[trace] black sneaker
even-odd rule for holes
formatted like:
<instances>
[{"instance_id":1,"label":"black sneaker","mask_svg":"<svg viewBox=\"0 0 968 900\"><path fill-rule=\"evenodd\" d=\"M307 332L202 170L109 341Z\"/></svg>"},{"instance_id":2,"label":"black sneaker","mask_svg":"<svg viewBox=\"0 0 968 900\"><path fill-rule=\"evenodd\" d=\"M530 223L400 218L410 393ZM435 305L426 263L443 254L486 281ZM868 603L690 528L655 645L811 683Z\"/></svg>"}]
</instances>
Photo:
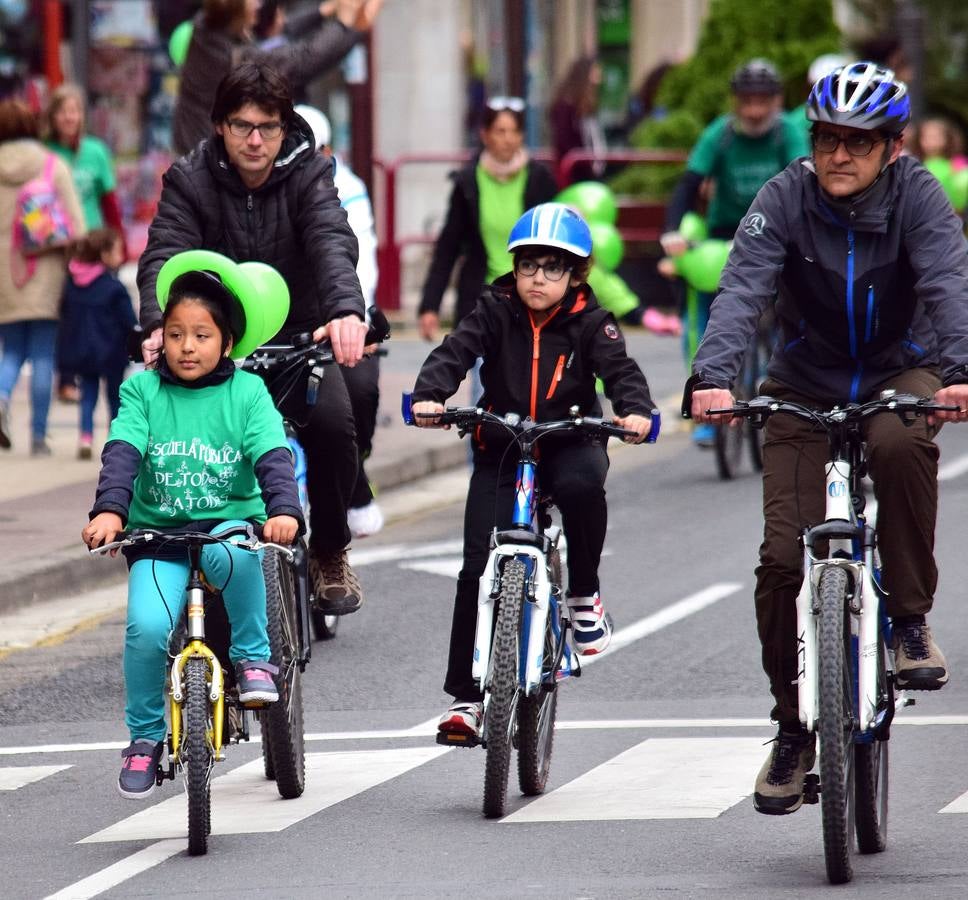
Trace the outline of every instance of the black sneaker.
<instances>
[{"instance_id":1,"label":"black sneaker","mask_svg":"<svg viewBox=\"0 0 968 900\"><path fill-rule=\"evenodd\" d=\"M938 690L948 681L948 673L945 658L934 641L929 627L924 624L898 624L893 625L892 648L895 652L896 684L899 689L920 690Z\"/></svg>"},{"instance_id":2,"label":"black sneaker","mask_svg":"<svg viewBox=\"0 0 968 900\"><path fill-rule=\"evenodd\" d=\"M805 775L813 768L815 761L815 734L803 731L788 732L781 729L774 740L770 755L762 767L756 780L754 795L754 807L759 812L771 815L782 815L794 812L802 806Z\"/></svg>"},{"instance_id":3,"label":"black sneaker","mask_svg":"<svg viewBox=\"0 0 968 900\"><path fill-rule=\"evenodd\" d=\"M358 611L363 603L363 593L358 579L349 564L346 550L341 550L328 558L320 560L314 553L310 553L308 569L314 592L314 604L319 611L327 615L345 615Z\"/></svg>"},{"instance_id":4,"label":"black sneaker","mask_svg":"<svg viewBox=\"0 0 968 900\"><path fill-rule=\"evenodd\" d=\"M240 661L235 664L235 669L240 702L244 705L251 704L263 705L276 702L279 698L278 692L273 676L277 675L280 670L277 666L266 661Z\"/></svg>"},{"instance_id":5,"label":"black sneaker","mask_svg":"<svg viewBox=\"0 0 968 900\"><path fill-rule=\"evenodd\" d=\"M133 742L122 751L123 762L118 781L119 794L127 799L140 800L147 799L154 789L156 782L156 771L161 759L165 742L156 742L142 739Z\"/></svg>"}]
</instances>

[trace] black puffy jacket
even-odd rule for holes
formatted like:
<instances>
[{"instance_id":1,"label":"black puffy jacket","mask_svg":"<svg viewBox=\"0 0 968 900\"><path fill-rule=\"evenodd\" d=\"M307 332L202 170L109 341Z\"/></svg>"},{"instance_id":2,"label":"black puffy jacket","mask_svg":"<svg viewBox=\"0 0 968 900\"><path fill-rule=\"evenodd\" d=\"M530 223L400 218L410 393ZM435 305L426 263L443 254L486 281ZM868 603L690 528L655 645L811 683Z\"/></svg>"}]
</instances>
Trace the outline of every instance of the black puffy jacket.
<instances>
[{"instance_id":1,"label":"black puffy jacket","mask_svg":"<svg viewBox=\"0 0 968 900\"><path fill-rule=\"evenodd\" d=\"M364 304L355 268L359 249L333 184L333 162L316 152L309 127L298 115L286 136L268 181L250 192L228 160L222 139L216 135L200 144L192 153L176 161L165 174L158 210L149 230L147 246L140 260L137 278L141 301L140 320L147 332L160 325L161 316L155 293L156 277L162 265L175 253L193 248L217 251L238 262L261 261L279 270L290 288L291 310L280 334L284 336L313 329L340 315L353 314L364 317Z\"/></svg>"},{"instance_id":2,"label":"black puffy jacket","mask_svg":"<svg viewBox=\"0 0 968 900\"><path fill-rule=\"evenodd\" d=\"M477 358L482 358L481 379L484 390L478 404L499 414L514 412L540 422L566 418L572 405L588 416L601 416L595 378L600 376L617 415L637 414L648 417L654 408L645 376L626 350L624 339L612 314L600 306L586 283L570 290L554 314L538 327L514 290L514 278L509 273L485 288L476 306L425 360L413 389L413 400L444 402L453 395ZM489 448L506 445L506 435L485 430L485 442Z\"/></svg>"}]
</instances>

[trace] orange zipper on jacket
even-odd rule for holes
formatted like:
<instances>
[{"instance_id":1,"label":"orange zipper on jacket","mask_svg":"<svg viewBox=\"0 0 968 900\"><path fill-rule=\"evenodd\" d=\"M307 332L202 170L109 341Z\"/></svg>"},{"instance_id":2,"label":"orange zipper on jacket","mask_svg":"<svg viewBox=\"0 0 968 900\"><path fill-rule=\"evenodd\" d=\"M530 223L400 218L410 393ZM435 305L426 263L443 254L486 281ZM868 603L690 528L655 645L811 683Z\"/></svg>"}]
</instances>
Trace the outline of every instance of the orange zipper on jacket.
<instances>
[{"instance_id":1,"label":"orange zipper on jacket","mask_svg":"<svg viewBox=\"0 0 968 900\"><path fill-rule=\"evenodd\" d=\"M540 334L543 327L551 321L561 308L560 304L541 325L536 325L530 309L528 313L533 335L532 368L530 400L530 415L532 419L536 420L536 413L540 350Z\"/></svg>"},{"instance_id":2,"label":"orange zipper on jacket","mask_svg":"<svg viewBox=\"0 0 968 900\"><path fill-rule=\"evenodd\" d=\"M555 370L546 396L546 400L551 400L556 390L557 386L562 379L566 356L563 354L559 356Z\"/></svg>"}]
</instances>

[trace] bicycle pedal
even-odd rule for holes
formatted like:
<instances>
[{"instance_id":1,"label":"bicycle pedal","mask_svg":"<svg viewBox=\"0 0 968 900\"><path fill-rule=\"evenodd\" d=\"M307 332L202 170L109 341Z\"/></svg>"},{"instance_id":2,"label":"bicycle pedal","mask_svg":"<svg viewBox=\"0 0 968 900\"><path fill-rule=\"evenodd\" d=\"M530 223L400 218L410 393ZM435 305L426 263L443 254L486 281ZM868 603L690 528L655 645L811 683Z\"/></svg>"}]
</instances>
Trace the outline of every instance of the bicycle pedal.
<instances>
[{"instance_id":1,"label":"bicycle pedal","mask_svg":"<svg viewBox=\"0 0 968 900\"><path fill-rule=\"evenodd\" d=\"M804 777L803 803L808 804L817 804L819 801L819 796L821 789L819 775L813 773L809 773Z\"/></svg>"},{"instance_id":2,"label":"bicycle pedal","mask_svg":"<svg viewBox=\"0 0 968 900\"><path fill-rule=\"evenodd\" d=\"M436 737L436 743L441 745L455 747L469 747L483 746L483 741L474 735L456 732L442 732L438 731Z\"/></svg>"}]
</instances>

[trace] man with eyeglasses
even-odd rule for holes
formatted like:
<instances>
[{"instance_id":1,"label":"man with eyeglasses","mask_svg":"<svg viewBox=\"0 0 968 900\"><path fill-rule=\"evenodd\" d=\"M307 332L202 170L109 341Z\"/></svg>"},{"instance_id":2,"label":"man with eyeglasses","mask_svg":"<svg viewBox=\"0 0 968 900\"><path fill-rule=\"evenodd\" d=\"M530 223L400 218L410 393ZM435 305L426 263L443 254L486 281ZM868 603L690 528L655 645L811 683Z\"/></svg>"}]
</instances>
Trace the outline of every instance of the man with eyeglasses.
<instances>
[{"instance_id":1,"label":"man with eyeglasses","mask_svg":"<svg viewBox=\"0 0 968 900\"><path fill-rule=\"evenodd\" d=\"M719 421L707 411L733 405L731 389L761 313L773 302L781 334L760 393L821 408L873 399L889 388L959 408L906 424L889 415L872 418L866 428L870 470L878 503L878 532L888 613L892 617L897 688L935 691L949 680L946 662L925 622L937 583L934 548L939 450L933 440L942 421L968 421L968 251L959 220L936 180L914 158L901 156L904 128L911 116L907 88L891 71L860 61L837 69L816 82L807 103L813 156L793 163L761 189L739 228L683 400L683 414L702 422ZM804 527L822 522L827 436L790 416L776 416L767 422L764 450L764 535L756 577L755 601L763 664L776 702L771 715L780 731L755 783L754 806L765 814L787 814L801 806L804 777L815 761L815 736L802 731L798 709L795 599L804 574L798 536Z\"/></svg>"},{"instance_id":2,"label":"man with eyeglasses","mask_svg":"<svg viewBox=\"0 0 968 900\"><path fill-rule=\"evenodd\" d=\"M212 111L213 136L173 164L164 176L162 193L138 272L145 361L153 361L161 345L161 316L154 287L162 264L175 253L190 249L211 249L238 261L264 261L282 274L290 290L290 312L276 340L284 342L300 332L314 332L314 339L329 338L337 363L352 367L361 361L366 331L363 300L356 272L357 243L333 184L333 161L315 152L313 133L305 121L295 114L288 82L267 64L254 62L241 64L220 82ZM362 589L347 560L346 548L350 540L346 512L358 472L356 438L351 405L340 368L333 365L315 387L315 403L309 405L308 370L282 394L269 386L282 413L294 422L307 458L307 488L311 507L310 567L317 606L326 614L342 615L356 611L362 603Z\"/></svg>"}]
</instances>

